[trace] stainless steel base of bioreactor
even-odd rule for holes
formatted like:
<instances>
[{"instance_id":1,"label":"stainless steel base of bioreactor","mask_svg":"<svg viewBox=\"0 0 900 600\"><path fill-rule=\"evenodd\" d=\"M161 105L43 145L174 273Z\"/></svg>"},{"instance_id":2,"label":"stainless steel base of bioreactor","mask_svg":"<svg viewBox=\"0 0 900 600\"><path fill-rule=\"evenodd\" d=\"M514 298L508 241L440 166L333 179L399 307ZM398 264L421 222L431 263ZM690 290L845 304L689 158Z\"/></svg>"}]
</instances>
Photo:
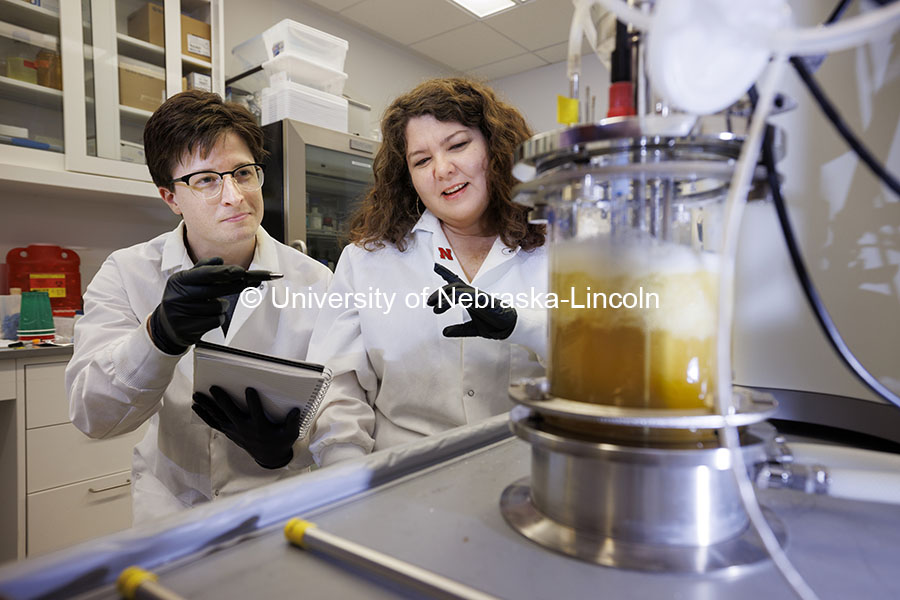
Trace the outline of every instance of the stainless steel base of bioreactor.
<instances>
[{"instance_id":1,"label":"stainless steel base of bioreactor","mask_svg":"<svg viewBox=\"0 0 900 600\"><path fill-rule=\"evenodd\" d=\"M501 496L501 512L508 523L522 535L552 550L588 561L617 568L672 573L705 573L751 565L767 558L767 553L746 515L732 468L730 450L718 446L712 430L718 424L701 421L720 418L714 415L682 415L674 418L661 414L648 418L647 412L619 410L613 415L608 407L580 406L577 415L565 408L579 404L557 399L541 400L544 386L539 384L514 388L511 395L520 404L510 412L510 426L514 434L531 445L531 476L511 484ZM774 435L774 429L762 421L776 407L770 398L743 397L741 410L729 419L741 425L741 452L744 465L752 472L756 464L766 461L766 445ZM692 421L695 428L708 430L707 443L610 443L609 438L590 433L589 423L615 430L624 423L633 428L639 422L645 427L683 426ZM766 515L780 542L786 539L785 529L771 513ZM560 424L560 417L578 418L575 430Z\"/></svg>"},{"instance_id":2,"label":"stainless steel base of bioreactor","mask_svg":"<svg viewBox=\"0 0 900 600\"><path fill-rule=\"evenodd\" d=\"M736 536L718 543L702 546L686 546L640 543L582 531L557 522L541 513L531 500L531 489L527 476L504 489L500 502L501 512L507 523L525 537L546 548L575 558L605 566L633 570L673 573L690 573L701 574L724 570L728 573L736 572L767 559L768 555L755 531L748 525ZM785 527L771 511L763 507L763 513L782 546L788 536Z\"/></svg>"}]
</instances>

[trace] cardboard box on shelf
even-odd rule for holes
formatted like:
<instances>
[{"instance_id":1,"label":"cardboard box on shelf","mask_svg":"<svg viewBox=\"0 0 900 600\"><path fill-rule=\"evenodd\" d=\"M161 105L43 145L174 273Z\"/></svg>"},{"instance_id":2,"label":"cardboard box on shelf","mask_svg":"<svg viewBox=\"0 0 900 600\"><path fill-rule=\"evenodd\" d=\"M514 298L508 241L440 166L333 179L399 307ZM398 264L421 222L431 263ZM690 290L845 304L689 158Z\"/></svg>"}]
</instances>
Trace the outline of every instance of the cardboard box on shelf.
<instances>
[{"instance_id":1,"label":"cardboard box on shelf","mask_svg":"<svg viewBox=\"0 0 900 600\"><path fill-rule=\"evenodd\" d=\"M146 164L146 160L144 151L143 144L120 140L121 159L122 161L140 164Z\"/></svg>"},{"instance_id":2,"label":"cardboard box on shelf","mask_svg":"<svg viewBox=\"0 0 900 600\"><path fill-rule=\"evenodd\" d=\"M211 57L211 32L210 25L202 21L189 17L185 15L181 15L181 23L182 53L201 60L210 61Z\"/></svg>"},{"instance_id":3,"label":"cardboard box on shelf","mask_svg":"<svg viewBox=\"0 0 900 600\"><path fill-rule=\"evenodd\" d=\"M186 76L186 89L190 90L197 89L209 92L212 92L211 78L210 76L202 73L192 72Z\"/></svg>"},{"instance_id":4,"label":"cardboard box on shelf","mask_svg":"<svg viewBox=\"0 0 900 600\"><path fill-rule=\"evenodd\" d=\"M140 9L132 13L128 18L128 35L135 38L160 46L165 46L164 29L164 12L162 6L154 3L148 3Z\"/></svg>"},{"instance_id":5,"label":"cardboard box on shelf","mask_svg":"<svg viewBox=\"0 0 900 600\"><path fill-rule=\"evenodd\" d=\"M165 98L165 71L160 67L125 57L119 56L119 84L120 104L144 110L153 111L161 105Z\"/></svg>"}]
</instances>

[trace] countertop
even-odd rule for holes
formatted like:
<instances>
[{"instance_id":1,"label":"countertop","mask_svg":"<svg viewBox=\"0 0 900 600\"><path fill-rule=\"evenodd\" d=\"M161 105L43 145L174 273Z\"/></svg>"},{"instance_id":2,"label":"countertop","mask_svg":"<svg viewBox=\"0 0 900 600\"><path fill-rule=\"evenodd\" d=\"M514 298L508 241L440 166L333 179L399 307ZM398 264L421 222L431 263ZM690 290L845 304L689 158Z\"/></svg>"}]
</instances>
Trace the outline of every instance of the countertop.
<instances>
[{"instance_id":1,"label":"countertop","mask_svg":"<svg viewBox=\"0 0 900 600\"><path fill-rule=\"evenodd\" d=\"M27 358L32 357L57 356L71 356L73 350L73 346L37 347L29 347L20 348L0 348L0 360L9 359Z\"/></svg>"}]
</instances>

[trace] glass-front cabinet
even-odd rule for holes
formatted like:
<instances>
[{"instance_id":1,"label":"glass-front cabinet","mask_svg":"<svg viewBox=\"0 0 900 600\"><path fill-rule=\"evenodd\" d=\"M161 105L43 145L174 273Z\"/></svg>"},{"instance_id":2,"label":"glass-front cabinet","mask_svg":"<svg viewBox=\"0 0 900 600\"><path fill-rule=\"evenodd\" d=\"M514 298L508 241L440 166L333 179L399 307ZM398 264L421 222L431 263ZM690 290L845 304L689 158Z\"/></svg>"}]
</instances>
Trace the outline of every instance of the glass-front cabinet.
<instances>
[{"instance_id":1,"label":"glass-front cabinet","mask_svg":"<svg viewBox=\"0 0 900 600\"><path fill-rule=\"evenodd\" d=\"M149 181L142 145L142 130L151 113L168 97L185 89L200 88L224 94L221 0L0 0L0 163L14 151L6 146L26 149L32 162L40 160L34 149L64 154L64 170Z\"/></svg>"},{"instance_id":2,"label":"glass-front cabinet","mask_svg":"<svg viewBox=\"0 0 900 600\"><path fill-rule=\"evenodd\" d=\"M0 144L22 148L40 149L60 153L64 152L62 74L61 70L59 5L38 6L19 0L0 0Z\"/></svg>"}]
</instances>

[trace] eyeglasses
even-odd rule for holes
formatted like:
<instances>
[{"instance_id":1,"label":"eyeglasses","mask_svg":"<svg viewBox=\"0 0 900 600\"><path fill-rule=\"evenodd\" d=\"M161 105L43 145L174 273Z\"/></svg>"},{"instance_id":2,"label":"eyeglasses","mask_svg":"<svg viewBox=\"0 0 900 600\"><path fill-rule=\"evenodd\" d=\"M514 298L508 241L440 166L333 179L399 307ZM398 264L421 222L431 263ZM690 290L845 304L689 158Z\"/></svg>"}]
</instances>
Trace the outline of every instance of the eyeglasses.
<instances>
[{"instance_id":1,"label":"eyeglasses","mask_svg":"<svg viewBox=\"0 0 900 600\"><path fill-rule=\"evenodd\" d=\"M230 175L240 190L247 192L256 191L262 187L264 179L264 172L263 165L256 163L251 163L240 166L229 172L202 171L189 174L172 180L169 184L182 183L188 186L195 195L206 200L214 200L219 197L223 187L224 176Z\"/></svg>"}]
</instances>

